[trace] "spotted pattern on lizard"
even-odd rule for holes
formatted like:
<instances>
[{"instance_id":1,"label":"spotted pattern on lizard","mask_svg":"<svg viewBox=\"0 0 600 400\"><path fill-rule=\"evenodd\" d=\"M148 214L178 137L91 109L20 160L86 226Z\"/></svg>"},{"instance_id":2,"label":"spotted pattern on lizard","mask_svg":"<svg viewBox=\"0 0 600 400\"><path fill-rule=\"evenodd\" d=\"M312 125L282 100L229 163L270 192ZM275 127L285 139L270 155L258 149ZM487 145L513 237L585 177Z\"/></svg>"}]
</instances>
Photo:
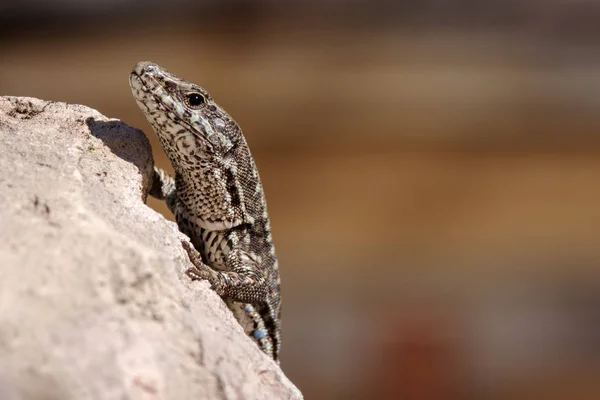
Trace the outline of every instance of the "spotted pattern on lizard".
<instances>
[{"instance_id":1,"label":"spotted pattern on lizard","mask_svg":"<svg viewBox=\"0 0 600 400\"><path fill-rule=\"evenodd\" d=\"M130 74L130 84L134 98L152 126L175 171L174 179L160 169L155 168L150 195L164 200L175 216L179 229L190 238L192 245L185 241L181 242L193 265L187 272L191 278L207 280L214 291L222 297L247 334L255 341L264 352L278 362L281 344L280 333L280 280L263 189L256 166L241 130L235 121L218 105L204 88L184 80L151 62L139 62Z\"/></svg>"}]
</instances>

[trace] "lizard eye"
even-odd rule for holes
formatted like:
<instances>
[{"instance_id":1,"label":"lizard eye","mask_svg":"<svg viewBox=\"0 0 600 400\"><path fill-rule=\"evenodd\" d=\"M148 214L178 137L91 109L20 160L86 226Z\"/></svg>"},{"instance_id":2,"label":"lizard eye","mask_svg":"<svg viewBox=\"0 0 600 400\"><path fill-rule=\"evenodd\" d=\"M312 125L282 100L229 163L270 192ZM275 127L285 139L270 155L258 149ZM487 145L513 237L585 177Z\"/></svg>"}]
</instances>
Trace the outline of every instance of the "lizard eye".
<instances>
[{"instance_id":1,"label":"lizard eye","mask_svg":"<svg viewBox=\"0 0 600 400\"><path fill-rule=\"evenodd\" d=\"M192 93L187 96L187 103L192 107L198 107L204 104L205 103L205 99L203 95L198 93Z\"/></svg>"}]
</instances>

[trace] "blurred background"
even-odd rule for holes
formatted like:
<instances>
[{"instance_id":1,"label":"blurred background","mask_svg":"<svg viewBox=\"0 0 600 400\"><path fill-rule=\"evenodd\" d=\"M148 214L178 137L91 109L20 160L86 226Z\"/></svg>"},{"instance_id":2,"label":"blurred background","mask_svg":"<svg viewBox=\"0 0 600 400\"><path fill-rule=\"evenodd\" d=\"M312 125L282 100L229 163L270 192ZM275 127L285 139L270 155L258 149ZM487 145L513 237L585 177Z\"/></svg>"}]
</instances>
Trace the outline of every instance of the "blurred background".
<instances>
[{"instance_id":1,"label":"blurred background","mask_svg":"<svg viewBox=\"0 0 600 400\"><path fill-rule=\"evenodd\" d=\"M282 368L308 399L600 399L600 2L591 0L409 0L405 1L365 0L284 1L264 0L120 0L0 0L0 93L84 104L145 131L152 143L157 165L170 168L150 128L129 92L128 73L137 60L150 60L191 81L205 86L241 125L254 154L266 190L283 281L283 335ZM148 204L172 218L161 204L151 200Z\"/></svg>"}]
</instances>

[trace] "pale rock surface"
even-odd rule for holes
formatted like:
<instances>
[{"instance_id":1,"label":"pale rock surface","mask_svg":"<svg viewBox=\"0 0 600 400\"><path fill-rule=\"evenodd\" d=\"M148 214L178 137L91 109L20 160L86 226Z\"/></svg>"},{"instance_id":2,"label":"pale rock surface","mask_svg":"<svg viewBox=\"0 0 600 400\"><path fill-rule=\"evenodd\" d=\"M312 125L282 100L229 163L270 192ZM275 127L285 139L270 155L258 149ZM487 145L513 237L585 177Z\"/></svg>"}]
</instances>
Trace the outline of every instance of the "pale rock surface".
<instances>
[{"instance_id":1,"label":"pale rock surface","mask_svg":"<svg viewBox=\"0 0 600 400\"><path fill-rule=\"evenodd\" d=\"M32 98L0 97L0 399L300 399L301 395L276 364L266 357L244 334L222 301L205 282L191 282L184 274L189 262L180 244L182 236L175 225L145 205L145 195L151 174L152 158L149 144L143 133L84 106L44 101Z\"/></svg>"}]
</instances>

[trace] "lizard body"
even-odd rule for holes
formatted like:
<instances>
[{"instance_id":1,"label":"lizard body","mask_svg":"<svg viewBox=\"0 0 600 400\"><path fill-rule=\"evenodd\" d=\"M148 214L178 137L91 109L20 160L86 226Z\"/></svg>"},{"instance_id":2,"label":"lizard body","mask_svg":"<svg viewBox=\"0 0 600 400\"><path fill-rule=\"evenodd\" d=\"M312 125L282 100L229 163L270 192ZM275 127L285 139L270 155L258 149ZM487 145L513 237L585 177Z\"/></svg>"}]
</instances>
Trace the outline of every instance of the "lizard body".
<instances>
[{"instance_id":1,"label":"lizard body","mask_svg":"<svg viewBox=\"0 0 600 400\"><path fill-rule=\"evenodd\" d=\"M162 170L155 168L153 185L150 194L165 201L175 216L179 229L190 237L193 247L186 241L181 242L194 266L187 274L194 279L207 279L213 290L222 297L247 334L255 341L264 352L278 362L280 347L280 281L277 261L272 240L264 193L257 169L241 130L235 121L218 105L204 88L184 80L149 62L139 62L130 74L130 85L135 99L151 124L175 170L175 178L171 177Z\"/></svg>"}]
</instances>

